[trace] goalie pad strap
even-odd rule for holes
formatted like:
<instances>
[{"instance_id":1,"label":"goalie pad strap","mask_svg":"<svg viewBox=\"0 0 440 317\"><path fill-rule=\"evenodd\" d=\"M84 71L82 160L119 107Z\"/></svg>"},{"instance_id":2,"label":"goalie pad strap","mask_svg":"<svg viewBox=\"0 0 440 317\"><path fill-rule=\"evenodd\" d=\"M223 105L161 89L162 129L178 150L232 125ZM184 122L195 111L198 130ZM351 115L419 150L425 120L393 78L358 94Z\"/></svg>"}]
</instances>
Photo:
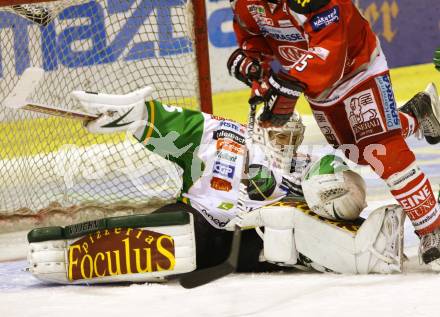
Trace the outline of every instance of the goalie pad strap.
<instances>
[{"instance_id":1,"label":"goalie pad strap","mask_svg":"<svg viewBox=\"0 0 440 317\"><path fill-rule=\"evenodd\" d=\"M75 224L64 227L54 226L34 229L29 232L27 236L29 243L51 240L68 239L76 238L100 230L118 228L132 228L155 227L178 225L184 225L190 223L190 218L188 213L181 211L156 214L144 214L106 218Z\"/></svg>"}]
</instances>

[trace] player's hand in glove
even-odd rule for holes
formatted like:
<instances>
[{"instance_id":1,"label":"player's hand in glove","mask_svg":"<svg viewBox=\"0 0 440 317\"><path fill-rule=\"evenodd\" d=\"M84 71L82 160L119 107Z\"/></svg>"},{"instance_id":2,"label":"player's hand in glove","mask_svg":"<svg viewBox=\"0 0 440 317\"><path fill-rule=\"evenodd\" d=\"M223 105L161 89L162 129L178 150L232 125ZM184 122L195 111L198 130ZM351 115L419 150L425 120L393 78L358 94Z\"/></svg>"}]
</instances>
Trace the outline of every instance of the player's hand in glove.
<instances>
[{"instance_id":1,"label":"player's hand in glove","mask_svg":"<svg viewBox=\"0 0 440 317\"><path fill-rule=\"evenodd\" d=\"M261 84L254 82L253 87L253 91L254 95L249 102L254 103L260 101L264 101L264 106L263 111L259 118L260 126L267 128L268 127L277 127L282 126L288 122L294 111L295 105L304 88L303 84L293 78L287 76L287 75L271 73L267 78L263 80Z\"/></svg>"},{"instance_id":2,"label":"player's hand in glove","mask_svg":"<svg viewBox=\"0 0 440 317\"><path fill-rule=\"evenodd\" d=\"M75 91L70 94L78 100L85 112L100 116L95 120L89 121L85 123L85 128L91 133L111 133L123 131L134 131L138 127L142 126L142 120L146 120L146 107L145 103L149 98L154 88L148 86L125 95L114 95L98 93L91 93L83 91Z\"/></svg>"},{"instance_id":3,"label":"player's hand in glove","mask_svg":"<svg viewBox=\"0 0 440 317\"><path fill-rule=\"evenodd\" d=\"M252 82L260 80L262 76L263 72L262 66L258 60L252 58L247 56L244 50L239 48L234 51L229 58L227 62L227 67L230 75L241 81L250 87L252 86Z\"/></svg>"},{"instance_id":4,"label":"player's hand in glove","mask_svg":"<svg viewBox=\"0 0 440 317\"><path fill-rule=\"evenodd\" d=\"M440 47L438 47L435 52L433 61L435 66L438 71L440 71Z\"/></svg>"}]
</instances>

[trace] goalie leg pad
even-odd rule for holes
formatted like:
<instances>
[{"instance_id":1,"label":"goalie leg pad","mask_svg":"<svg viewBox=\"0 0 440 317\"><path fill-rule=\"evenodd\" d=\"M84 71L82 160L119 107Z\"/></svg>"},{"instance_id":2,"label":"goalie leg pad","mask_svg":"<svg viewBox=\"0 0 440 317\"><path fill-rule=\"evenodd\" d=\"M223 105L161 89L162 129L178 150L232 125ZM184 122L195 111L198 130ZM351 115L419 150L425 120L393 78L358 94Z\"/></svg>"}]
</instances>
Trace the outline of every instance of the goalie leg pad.
<instances>
[{"instance_id":1,"label":"goalie leg pad","mask_svg":"<svg viewBox=\"0 0 440 317\"><path fill-rule=\"evenodd\" d=\"M168 276L194 271L196 267L196 253L193 215L185 212L173 212L168 213L107 218L66 227L52 227L32 230L28 235L29 245L28 261L31 273L40 280L53 283L68 284L85 284L123 282L161 282Z\"/></svg>"},{"instance_id":2,"label":"goalie leg pad","mask_svg":"<svg viewBox=\"0 0 440 317\"><path fill-rule=\"evenodd\" d=\"M403 231L404 213L401 207L397 205L390 205L379 208L372 212L363 223L361 218L354 222L344 222L332 221L318 216L309 212L305 212L298 209L295 215L295 238L297 251L310 259L315 263L327 269L340 273L362 274L373 273L389 273L402 271L403 253Z\"/></svg>"}]
</instances>

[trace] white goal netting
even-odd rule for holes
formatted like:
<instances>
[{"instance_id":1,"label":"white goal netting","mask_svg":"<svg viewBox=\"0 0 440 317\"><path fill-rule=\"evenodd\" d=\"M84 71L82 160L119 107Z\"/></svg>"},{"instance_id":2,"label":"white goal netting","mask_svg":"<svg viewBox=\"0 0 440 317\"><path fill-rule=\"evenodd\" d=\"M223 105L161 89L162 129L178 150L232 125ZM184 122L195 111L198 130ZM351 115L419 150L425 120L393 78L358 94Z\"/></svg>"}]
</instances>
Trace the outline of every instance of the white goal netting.
<instances>
[{"instance_id":1,"label":"white goal netting","mask_svg":"<svg viewBox=\"0 0 440 317\"><path fill-rule=\"evenodd\" d=\"M176 197L181 184L179 169L162 158L147 151L127 135L100 136L88 134L82 127L81 122L7 108L1 104L15 86L25 68L36 66L45 69L45 79L31 95L30 101L72 109L77 106L69 94L74 89L119 94L124 94L146 85L155 86L154 97L169 104L198 108L196 65L191 28L191 9L186 0L107 0L89 1L68 0L0 8L0 232L15 231L37 225L62 224L99 217L112 212L128 213L172 200Z\"/></svg>"}]
</instances>

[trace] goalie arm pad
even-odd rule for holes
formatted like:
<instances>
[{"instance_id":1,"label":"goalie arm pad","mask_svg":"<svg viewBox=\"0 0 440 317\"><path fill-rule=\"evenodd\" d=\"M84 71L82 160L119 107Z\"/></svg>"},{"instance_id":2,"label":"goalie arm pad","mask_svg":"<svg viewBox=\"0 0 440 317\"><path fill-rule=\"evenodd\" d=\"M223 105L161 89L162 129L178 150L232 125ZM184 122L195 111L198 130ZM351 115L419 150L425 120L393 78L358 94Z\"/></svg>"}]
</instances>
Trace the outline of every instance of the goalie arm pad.
<instances>
[{"instance_id":1,"label":"goalie arm pad","mask_svg":"<svg viewBox=\"0 0 440 317\"><path fill-rule=\"evenodd\" d=\"M310 209L320 216L330 219L337 220L353 220L358 218L363 209L367 206L366 199L366 188L365 183L361 176L350 169L341 158L333 155L327 155L316 162L312 164L305 174L302 185L304 196Z\"/></svg>"},{"instance_id":2,"label":"goalie arm pad","mask_svg":"<svg viewBox=\"0 0 440 317\"><path fill-rule=\"evenodd\" d=\"M195 241L193 215L181 211L156 214L127 216L109 218L72 225L64 228L60 227L50 227L31 230L28 235L29 246L28 261L31 273L40 280L47 282L63 284L87 284L117 282L161 282L168 276L189 272L195 270L196 264Z\"/></svg>"}]
</instances>

